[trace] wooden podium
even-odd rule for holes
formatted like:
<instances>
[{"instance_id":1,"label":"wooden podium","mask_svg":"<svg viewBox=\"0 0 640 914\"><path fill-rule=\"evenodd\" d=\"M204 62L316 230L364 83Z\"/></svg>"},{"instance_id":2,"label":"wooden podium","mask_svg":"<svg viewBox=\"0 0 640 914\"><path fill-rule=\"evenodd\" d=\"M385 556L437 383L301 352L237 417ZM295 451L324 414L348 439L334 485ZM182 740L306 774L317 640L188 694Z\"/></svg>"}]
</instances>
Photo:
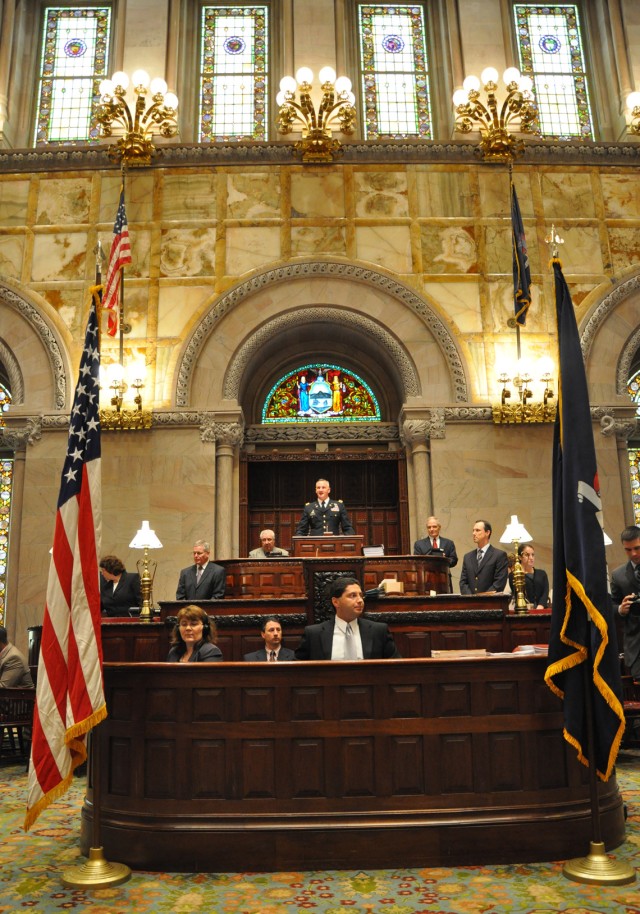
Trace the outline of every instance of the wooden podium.
<instances>
[{"instance_id":1,"label":"wooden podium","mask_svg":"<svg viewBox=\"0 0 640 914\"><path fill-rule=\"evenodd\" d=\"M335 557L361 557L364 537L360 535L324 535L322 536L292 536L293 557L315 558Z\"/></svg>"}]
</instances>

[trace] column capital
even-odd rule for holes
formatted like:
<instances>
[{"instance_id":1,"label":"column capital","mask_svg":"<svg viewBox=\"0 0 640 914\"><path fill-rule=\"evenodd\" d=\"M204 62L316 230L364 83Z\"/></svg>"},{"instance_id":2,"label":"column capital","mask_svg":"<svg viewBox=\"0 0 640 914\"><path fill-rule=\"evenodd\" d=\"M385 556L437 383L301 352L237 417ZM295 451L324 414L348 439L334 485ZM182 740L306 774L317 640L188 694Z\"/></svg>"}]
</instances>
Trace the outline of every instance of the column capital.
<instances>
[{"instance_id":1,"label":"column capital","mask_svg":"<svg viewBox=\"0 0 640 914\"><path fill-rule=\"evenodd\" d=\"M0 444L10 448L15 452L26 451L27 445L32 445L41 438L42 430L42 421L41 417L26 417L19 420L22 424L18 425L17 422L12 425L8 419L9 425L0 427Z\"/></svg>"}]
</instances>

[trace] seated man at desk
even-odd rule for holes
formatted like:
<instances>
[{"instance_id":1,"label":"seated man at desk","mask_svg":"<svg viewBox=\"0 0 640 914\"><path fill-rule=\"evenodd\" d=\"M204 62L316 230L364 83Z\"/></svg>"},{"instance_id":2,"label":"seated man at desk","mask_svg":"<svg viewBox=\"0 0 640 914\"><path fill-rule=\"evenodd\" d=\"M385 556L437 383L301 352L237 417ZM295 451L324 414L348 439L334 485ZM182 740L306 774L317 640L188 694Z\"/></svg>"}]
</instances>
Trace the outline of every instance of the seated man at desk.
<instances>
[{"instance_id":1,"label":"seated man at desk","mask_svg":"<svg viewBox=\"0 0 640 914\"><path fill-rule=\"evenodd\" d=\"M209 561L210 551L210 546L208 542L201 540L197 540L193 547L194 564L185 569L181 570L176 593L176 600L198 600L221 599L225 596L226 580L226 575L223 567Z\"/></svg>"},{"instance_id":2,"label":"seated man at desk","mask_svg":"<svg viewBox=\"0 0 640 914\"><path fill-rule=\"evenodd\" d=\"M507 553L492 546L489 541L492 533L492 526L488 521L480 519L474 523L472 534L476 548L464 555L459 585L461 594L475 594L499 592L504 591L508 576L508 557Z\"/></svg>"},{"instance_id":3,"label":"seated man at desk","mask_svg":"<svg viewBox=\"0 0 640 914\"><path fill-rule=\"evenodd\" d=\"M350 518L342 500L334 500L329 498L330 492L330 483L323 478L316 481L316 500L306 504L296 529L296 535L301 536L310 535L314 536L329 535L351 535L355 534Z\"/></svg>"},{"instance_id":4,"label":"seated man at desk","mask_svg":"<svg viewBox=\"0 0 640 914\"><path fill-rule=\"evenodd\" d=\"M264 643L264 647L256 651L245 654L243 659L247 662L277 662L292 661L296 659L295 654L292 650L282 647L282 627L280 622L276 616L269 616L263 622L261 628L261 633Z\"/></svg>"},{"instance_id":5,"label":"seated man at desk","mask_svg":"<svg viewBox=\"0 0 640 914\"><path fill-rule=\"evenodd\" d=\"M428 536L424 538L417 540L414 545L414 555L424 555L444 553L449 563L449 567L454 567L458 562L458 558L454 541L440 536L441 525L437 517L431 516L427 519L426 526Z\"/></svg>"},{"instance_id":6,"label":"seated man at desk","mask_svg":"<svg viewBox=\"0 0 640 914\"><path fill-rule=\"evenodd\" d=\"M342 576L335 579L329 587L329 593L335 612L335 617L324 622L306 627L300 644L295 652L295 660L355 660L401 658L387 624L361 618L364 607L364 597L359 583L354 577Z\"/></svg>"},{"instance_id":7,"label":"seated man at desk","mask_svg":"<svg viewBox=\"0 0 640 914\"><path fill-rule=\"evenodd\" d=\"M260 558L283 557L289 557L288 551L275 546L275 534L273 530L266 529L260 532L260 537L261 547L250 551L249 558Z\"/></svg>"}]
</instances>

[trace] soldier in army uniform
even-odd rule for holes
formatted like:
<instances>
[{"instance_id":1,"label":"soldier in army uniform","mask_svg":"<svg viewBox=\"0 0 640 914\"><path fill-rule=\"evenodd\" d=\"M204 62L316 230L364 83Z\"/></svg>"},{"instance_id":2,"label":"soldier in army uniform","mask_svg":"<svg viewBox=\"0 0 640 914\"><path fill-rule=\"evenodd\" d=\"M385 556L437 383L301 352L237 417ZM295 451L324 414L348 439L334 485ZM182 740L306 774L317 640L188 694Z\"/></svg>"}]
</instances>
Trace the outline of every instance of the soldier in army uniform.
<instances>
[{"instance_id":1,"label":"soldier in army uniform","mask_svg":"<svg viewBox=\"0 0 640 914\"><path fill-rule=\"evenodd\" d=\"M323 535L356 534L343 501L329 499L330 489L330 483L323 478L316 481L316 501L310 502L305 505L302 515L296 529L296 535Z\"/></svg>"}]
</instances>

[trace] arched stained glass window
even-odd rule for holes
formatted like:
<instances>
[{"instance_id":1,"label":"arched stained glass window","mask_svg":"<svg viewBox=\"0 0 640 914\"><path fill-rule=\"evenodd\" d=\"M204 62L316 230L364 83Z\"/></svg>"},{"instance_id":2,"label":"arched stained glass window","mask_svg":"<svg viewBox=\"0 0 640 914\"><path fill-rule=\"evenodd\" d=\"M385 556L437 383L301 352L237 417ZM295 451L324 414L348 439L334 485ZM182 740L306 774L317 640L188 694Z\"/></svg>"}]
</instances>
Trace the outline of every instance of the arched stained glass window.
<instances>
[{"instance_id":1,"label":"arched stained glass window","mask_svg":"<svg viewBox=\"0 0 640 914\"><path fill-rule=\"evenodd\" d=\"M635 524L640 526L640 448L636 447L632 447L628 449L630 469L630 477ZM628 387L629 393L632 399L637 405L637 414L640 415L640 370L633 375L629 382Z\"/></svg>"},{"instance_id":2,"label":"arched stained glass window","mask_svg":"<svg viewBox=\"0 0 640 914\"><path fill-rule=\"evenodd\" d=\"M9 409L11 402L11 394L6 386L0 382L0 426L4 426L4 416Z\"/></svg>"},{"instance_id":3,"label":"arched stained glass window","mask_svg":"<svg viewBox=\"0 0 640 914\"><path fill-rule=\"evenodd\" d=\"M313 363L308 363L283 376L271 389L266 398L262 413L262 423L284 423L380 421L380 409L374 393L362 378L338 365Z\"/></svg>"}]
</instances>

